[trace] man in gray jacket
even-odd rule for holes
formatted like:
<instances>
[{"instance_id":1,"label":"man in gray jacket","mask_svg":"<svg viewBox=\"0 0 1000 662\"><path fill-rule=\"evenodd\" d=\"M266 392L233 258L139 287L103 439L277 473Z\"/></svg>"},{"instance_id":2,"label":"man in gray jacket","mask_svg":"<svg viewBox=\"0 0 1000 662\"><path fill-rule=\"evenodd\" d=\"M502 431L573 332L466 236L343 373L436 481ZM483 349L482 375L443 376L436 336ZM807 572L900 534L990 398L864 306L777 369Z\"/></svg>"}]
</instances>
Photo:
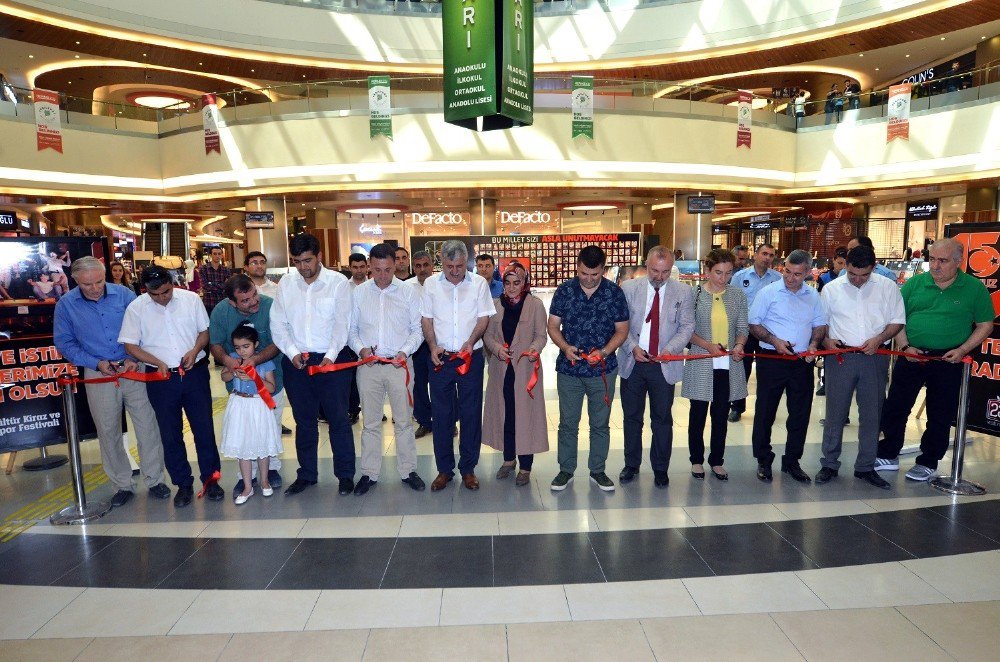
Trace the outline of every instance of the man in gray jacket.
<instances>
[{"instance_id":1,"label":"man in gray jacket","mask_svg":"<svg viewBox=\"0 0 1000 662\"><path fill-rule=\"evenodd\" d=\"M619 476L622 485L632 481L638 475L642 457L642 436L647 395L649 399L652 434L650 457L656 487L665 488L669 482L667 475L672 445L672 407L675 384L681 380L683 373L683 361L658 362L652 358L661 354L682 354L695 328L693 293L689 286L669 279L675 258L667 248L658 246L650 250L646 260L647 276L625 282L622 287L630 310L629 334L618 353L621 379L621 399L624 418L624 450L625 466Z\"/></svg>"}]
</instances>

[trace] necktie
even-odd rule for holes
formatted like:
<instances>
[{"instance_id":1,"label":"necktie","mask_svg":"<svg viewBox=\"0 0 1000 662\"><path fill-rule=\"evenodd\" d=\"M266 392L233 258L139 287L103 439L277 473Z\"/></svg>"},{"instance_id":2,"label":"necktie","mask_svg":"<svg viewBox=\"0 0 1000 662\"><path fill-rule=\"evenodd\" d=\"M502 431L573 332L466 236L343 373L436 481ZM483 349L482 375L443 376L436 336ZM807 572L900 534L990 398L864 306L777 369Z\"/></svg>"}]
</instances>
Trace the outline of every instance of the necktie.
<instances>
[{"instance_id":1,"label":"necktie","mask_svg":"<svg viewBox=\"0 0 1000 662\"><path fill-rule=\"evenodd\" d=\"M654 292L654 296L651 309L646 319L650 324L649 353L652 356L656 356L659 352L658 344L659 330L660 304L659 291L657 288Z\"/></svg>"}]
</instances>

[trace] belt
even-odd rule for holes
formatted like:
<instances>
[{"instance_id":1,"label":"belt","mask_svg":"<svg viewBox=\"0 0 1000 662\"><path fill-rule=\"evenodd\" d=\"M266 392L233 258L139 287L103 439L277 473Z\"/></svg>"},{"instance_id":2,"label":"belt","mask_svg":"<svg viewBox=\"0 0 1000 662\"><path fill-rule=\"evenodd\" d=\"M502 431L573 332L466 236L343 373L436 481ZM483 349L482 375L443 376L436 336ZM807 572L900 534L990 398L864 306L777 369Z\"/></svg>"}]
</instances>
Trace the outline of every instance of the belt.
<instances>
[{"instance_id":1,"label":"belt","mask_svg":"<svg viewBox=\"0 0 1000 662\"><path fill-rule=\"evenodd\" d=\"M249 394L236 391L232 391L230 395L234 395L245 398L254 398L259 396L256 394Z\"/></svg>"},{"instance_id":2,"label":"belt","mask_svg":"<svg viewBox=\"0 0 1000 662\"><path fill-rule=\"evenodd\" d=\"M190 369L182 369L180 366L172 368L168 368L168 372L172 374L182 374ZM206 356L192 365L191 369L208 364L208 356ZM156 368L147 364L146 367L146 372L155 372Z\"/></svg>"}]
</instances>

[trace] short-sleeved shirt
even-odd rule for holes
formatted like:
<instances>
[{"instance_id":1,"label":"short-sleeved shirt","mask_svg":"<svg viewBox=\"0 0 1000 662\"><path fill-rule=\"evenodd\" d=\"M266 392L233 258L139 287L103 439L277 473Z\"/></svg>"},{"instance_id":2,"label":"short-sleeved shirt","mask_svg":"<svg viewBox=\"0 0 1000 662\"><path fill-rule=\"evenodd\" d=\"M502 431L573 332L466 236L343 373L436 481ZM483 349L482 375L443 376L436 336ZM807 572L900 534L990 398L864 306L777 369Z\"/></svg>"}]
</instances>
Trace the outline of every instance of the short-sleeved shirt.
<instances>
[{"instance_id":1,"label":"short-sleeved shirt","mask_svg":"<svg viewBox=\"0 0 1000 662\"><path fill-rule=\"evenodd\" d=\"M258 349L264 348L274 343L270 327L270 313L273 301L269 296L259 296L260 306L257 312L249 316L240 313L228 298L215 307L211 313L209 330L210 334L210 343L221 345L225 352L233 356L235 350L231 338L231 334L235 328L245 321L249 321L257 331L259 336L259 344ZM275 361L272 370L275 374L276 385L275 394L283 389L282 373L279 361ZM231 381L227 385L227 390L231 390Z\"/></svg>"},{"instance_id":2,"label":"short-sleeved shirt","mask_svg":"<svg viewBox=\"0 0 1000 662\"><path fill-rule=\"evenodd\" d=\"M198 335L209 328L209 317L201 300L196 293L175 287L170 300L166 306L157 303L147 294L139 296L126 309L118 342L137 345L164 363L169 368L175 368L179 366L184 355L194 348ZM196 362L207 356L203 349L196 355Z\"/></svg>"},{"instance_id":3,"label":"short-sleeved shirt","mask_svg":"<svg viewBox=\"0 0 1000 662\"><path fill-rule=\"evenodd\" d=\"M421 307L422 317L432 320L436 343L445 350L451 352L459 351L469 338L479 319L497 314L491 297L488 283L480 275L466 272L463 279L456 285L447 280L446 275L442 273L425 279ZM483 343L480 339L472 348L477 349L482 348Z\"/></svg>"},{"instance_id":4,"label":"short-sleeved shirt","mask_svg":"<svg viewBox=\"0 0 1000 662\"><path fill-rule=\"evenodd\" d=\"M942 291L938 286L930 273L919 274L909 279L901 289L906 311L906 333L908 344L919 349L944 350L955 348L968 340L974 324L993 321L995 316L993 305L988 291L980 280L959 270L954 282Z\"/></svg>"},{"instance_id":5,"label":"short-sleeved shirt","mask_svg":"<svg viewBox=\"0 0 1000 662\"><path fill-rule=\"evenodd\" d=\"M731 283L736 286L742 288L747 298L748 303L748 307L753 305L754 300L759 291L764 287L772 283L777 282L782 280L780 273L772 269L768 269L763 276L758 276L753 266L750 266L737 272L732 276Z\"/></svg>"},{"instance_id":6,"label":"short-sleeved shirt","mask_svg":"<svg viewBox=\"0 0 1000 662\"><path fill-rule=\"evenodd\" d=\"M564 281L557 289L550 304L550 314L561 319L561 332L567 343L585 352L605 347L614 334L616 323L629 322L630 314L627 301L621 288L604 277L594 292L588 299L577 277ZM587 361L577 361L572 365L561 351L556 361L556 371L568 375L585 378L600 376L601 371L600 365L591 366ZM617 358L613 353L606 358L605 365L608 372L617 369Z\"/></svg>"},{"instance_id":7,"label":"short-sleeved shirt","mask_svg":"<svg viewBox=\"0 0 1000 662\"><path fill-rule=\"evenodd\" d=\"M761 289L750 308L748 322L752 325L759 325L764 327L779 339L791 341L795 352L800 353L806 351L811 340L813 328L827 325L827 317L818 292L810 286L802 284L797 292L789 292L782 279ZM775 349L773 345L761 341L761 346L768 349Z\"/></svg>"},{"instance_id":8,"label":"short-sleeved shirt","mask_svg":"<svg viewBox=\"0 0 1000 662\"><path fill-rule=\"evenodd\" d=\"M258 392L255 384L253 380L246 380L235 377L226 384L228 392L236 392L248 395L256 395ZM255 366L255 370L259 376L263 378L266 374L275 372L276 368L276 364L269 360L261 363ZM241 357L234 351L229 353L229 356L236 359ZM275 393L279 392L276 389Z\"/></svg>"}]
</instances>

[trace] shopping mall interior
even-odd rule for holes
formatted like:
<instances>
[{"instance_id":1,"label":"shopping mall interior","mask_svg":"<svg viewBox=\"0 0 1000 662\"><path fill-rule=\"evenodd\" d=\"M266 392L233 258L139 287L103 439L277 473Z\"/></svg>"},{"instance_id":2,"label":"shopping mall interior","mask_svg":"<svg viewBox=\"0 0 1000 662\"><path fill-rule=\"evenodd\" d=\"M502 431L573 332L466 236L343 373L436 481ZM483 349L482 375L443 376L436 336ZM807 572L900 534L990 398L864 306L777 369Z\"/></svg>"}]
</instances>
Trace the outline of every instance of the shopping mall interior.
<instances>
[{"instance_id":1,"label":"shopping mall interior","mask_svg":"<svg viewBox=\"0 0 1000 662\"><path fill-rule=\"evenodd\" d=\"M878 259L904 280L925 269L928 247L958 228L997 225L1000 191L1000 3L990 0L550 0L533 2L533 118L529 125L480 132L447 120L449 85L443 66L448 11L482 6L472 0L0 0L0 260L30 245L68 255L72 243L136 272L154 262L176 268L221 246L227 264L241 269L248 252L263 251L272 281L289 272L288 237L305 232L318 238L326 268L347 270L349 256L383 242L434 253L445 239L460 239L475 253L528 260L533 288L547 303L556 285L574 275L578 249L599 240L609 249L609 279L631 278L654 245L681 252L680 279L695 286L708 250L772 244L779 260L798 248L814 257L816 278L852 236L870 236ZM954 496L889 472L890 490L877 490L844 472L832 483L804 485L776 472L773 483L758 482L751 447L755 375L745 416L728 426L728 481L694 480L687 457L688 399L675 397L670 486L657 488L645 462L638 479L607 493L579 478L564 492L551 491L559 415L552 343L541 353L549 444L524 487L494 478L504 458L485 445L477 469L482 488L415 492L394 480L394 427L386 405L382 484L364 496L339 496L324 424L320 424L320 483L303 494L253 499L244 505L198 499L187 509L148 496L140 481L134 500L83 526L49 522L81 492L94 504L113 495L95 440L83 440L80 490L68 463L44 469L68 452L64 436L40 452L9 426L16 396L5 345L50 333L52 302L37 292L2 302L0 494L0 660L115 660L147 655L216 659L423 659L452 654L471 659L989 659L1000 644L1000 441L979 429L967 431L963 474L988 489L984 496ZM819 469L826 402L815 397L802 465L810 475ZM622 409L612 403L609 476L623 468ZM430 435L417 440L417 472L429 483L436 471ZM922 406L907 420L905 453L915 452L927 419ZM579 130L575 94L584 79L592 88L592 118ZM218 368L210 369L217 433L228 398ZM371 76L391 91L391 110L376 123ZM845 463L857 453L857 407L853 404L844 437ZM285 436L281 475L290 484L298 465L292 436ZM235 460L222 461L227 495L237 474ZM773 437L783 444L785 414L782 406ZM4 261L0 284L11 288L11 268ZM581 456L588 451L586 416L580 434Z\"/></svg>"}]
</instances>

